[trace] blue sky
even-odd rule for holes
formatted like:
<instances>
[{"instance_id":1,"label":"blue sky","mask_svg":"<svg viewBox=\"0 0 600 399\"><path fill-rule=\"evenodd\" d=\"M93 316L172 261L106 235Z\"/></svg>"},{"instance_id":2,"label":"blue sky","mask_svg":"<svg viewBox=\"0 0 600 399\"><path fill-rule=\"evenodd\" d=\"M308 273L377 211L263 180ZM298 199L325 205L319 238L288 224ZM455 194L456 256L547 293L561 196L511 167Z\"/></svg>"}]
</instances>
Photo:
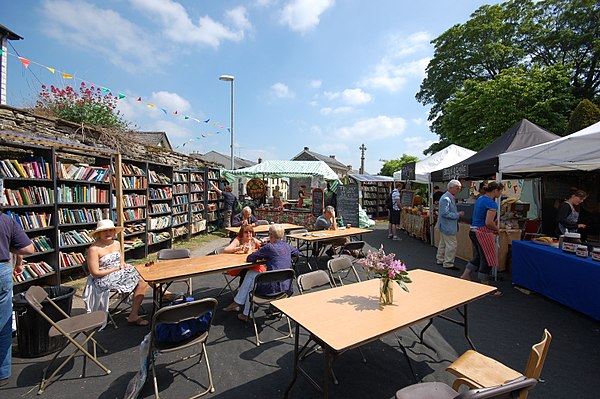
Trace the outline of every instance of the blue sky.
<instances>
[{"instance_id":1,"label":"blue sky","mask_svg":"<svg viewBox=\"0 0 600 399\"><path fill-rule=\"evenodd\" d=\"M465 22L473 11L490 1L464 0L432 0L419 2L403 0L253 0L249 1L133 0L30 0L9 2L2 7L0 23L25 38L20 41L11 41L8 50L8 105L23 107L33 105L42 84L79 85L82 79L126 96L119 105L126 119L142 130L166 131L173 146L186 153L215 150L229 155L230 84L217 79L224 74L235 76L235 154L247 159L290 159L306 147L326 155L334 154L339 161L358 169L360 162L360 144L366 144L365 169L372 174L379 172L383 160L396 159L405 153L423 158L422 150L437 140L427 124L428 109L414 100L433 50L430 41L455 24ZM31 61L27 71L15 54ZM63 79L62 73L72 75L76 79ZM54 75L46 67L55 68Z\"/></svg>"}]
</instances>

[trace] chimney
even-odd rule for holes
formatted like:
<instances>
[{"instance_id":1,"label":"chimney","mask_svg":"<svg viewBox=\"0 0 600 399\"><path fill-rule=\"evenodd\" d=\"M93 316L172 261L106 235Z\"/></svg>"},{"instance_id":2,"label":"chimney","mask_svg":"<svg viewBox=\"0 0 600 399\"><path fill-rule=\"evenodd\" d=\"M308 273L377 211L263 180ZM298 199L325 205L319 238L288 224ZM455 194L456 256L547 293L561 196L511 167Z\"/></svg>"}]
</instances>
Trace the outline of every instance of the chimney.
<instances>
[{"instance_id":1,"label":"chimney","mask_svg":"<svg viewBox=\"0 0 600 399\"><path fill-rule=\"evenodd\" d=\"M352 169L352 165L347 165L347 168L350 172Z\"/></svg>"},{"instance_id":2,"label":"chimney","mask_svg":"<svg viewBox=\"0 0 600 399\"><path fill-rule=\"evenodd\" d=\"M330 158L335 159L335 155L329 155Z\"/></svg>"},{"instance_id":3,"label":"chimney","mask_svg":"<svg viewBox=\"0 0 600 399\"><path fill-rule=\"evenodd\" d=\"M7 57L8 59L7 46L8 40L19 40L23 39L22 37L4 27L0 25L0 50L2 50L0 57L0 104L6 104L7 102L6 92L7 66Z\"/></svg>"},{"instance_id":4,"label":"chimney","mask_svg":"<svg viewBox=\"0 0 600 399\"><path fill-rule=\"evenodd\" d=\"M258 164L261 164L262 162L262 158L258 158Z\"/></svg>"},{"instance_id":5,"label":"chimney","mask_svg":"<svg viewBox=\"0 0 600 399\"><path fill-rule=\"evenodd\" d=\"M309 147L306 147L305 145L304 150L305 151L309 151Z\"/></svg>"}]
</instances>

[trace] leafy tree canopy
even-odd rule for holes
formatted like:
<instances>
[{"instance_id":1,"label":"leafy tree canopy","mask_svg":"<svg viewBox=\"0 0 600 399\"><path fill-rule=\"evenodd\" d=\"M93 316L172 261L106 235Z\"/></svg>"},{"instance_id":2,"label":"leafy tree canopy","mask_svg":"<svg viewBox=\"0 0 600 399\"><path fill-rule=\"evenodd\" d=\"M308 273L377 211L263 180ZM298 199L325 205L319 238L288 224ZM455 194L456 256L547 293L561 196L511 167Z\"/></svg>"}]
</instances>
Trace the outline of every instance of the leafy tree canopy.
<instances>
[{"instance_id":1,"label":"leafy tree canopy","mask_svg":"<svg viewBox=\"0 0 600 399\"><path fill-rule=\"evenodd\" d=\"M434 55L426 70L426 75L416 96L417 100L431 107L429 119L433 121L432 130L440 136L442 145L449 142L475 149L480 148L522 117L526 117L541 126L558 134L566 134L567 120L578 100L597 98L600 90L600 3L596 0L511 0L500 4L483 6L476 10L467 22L453 26L433 41ZM483 111L494 113L481 123L475 119L474 112ZM550 84L543 90L539 78L547 72L551 74ZM534 97L523 90L529 86L536 88ZM458 126L463 130L459 136L467 141L455 141ZM499 123L502 115L513 118L509 122ZM545 115L542 119L542 113L550 110L561 115ZM488 104L494 96L498 97L494 104ZM475 98L477 94L485 96L480 101ZM450 116L450 112L458 112L459 116ZM481 107L474 110L460 107Z\"/></svg>"},{"instance_id":2,"label":"leafy tree canopy","mask_svg":"<svg viewBox=\"0 0 600 399\"><path fill-rule=\"evenodd\" d=\"M417 162L419 157L409 155L404 153L400 159L390 160L383 160L384 164L380 170L379 175L388 176L393 176L393 173L400 170L404 164L412 162Z\"/></svg>"},{"instance_id":3,"label":"leafy tree canopy","mask_svg":"<svg viewBox=\"0 0 600 399\"><path fill-rule=\"evenodd\" d=\"M600 107L599 107L588 99L583 99L577 106L571 115L569 122L567 131L569 134L578 131L594 124L600 121Z\"/></svg>"}]
</instances>

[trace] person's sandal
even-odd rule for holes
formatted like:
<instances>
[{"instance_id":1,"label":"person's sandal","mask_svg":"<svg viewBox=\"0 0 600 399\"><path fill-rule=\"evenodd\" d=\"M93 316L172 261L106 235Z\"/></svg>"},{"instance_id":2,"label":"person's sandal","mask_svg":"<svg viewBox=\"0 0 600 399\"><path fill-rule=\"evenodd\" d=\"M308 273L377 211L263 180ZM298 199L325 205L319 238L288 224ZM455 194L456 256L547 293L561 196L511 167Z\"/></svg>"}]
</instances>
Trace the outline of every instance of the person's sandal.
<instances>
[{"instance_id":1,"label":"person's sandal","mask_svg":"<svg viewBox=\"0 0 600 399\"><path fill-rule=\"evenodd\" d=\"M240 310L240 306L237 303L233 302L231 304L226 307L225 306L222 310L225 312L235 312Z\"/></svg>"}]
</instances>

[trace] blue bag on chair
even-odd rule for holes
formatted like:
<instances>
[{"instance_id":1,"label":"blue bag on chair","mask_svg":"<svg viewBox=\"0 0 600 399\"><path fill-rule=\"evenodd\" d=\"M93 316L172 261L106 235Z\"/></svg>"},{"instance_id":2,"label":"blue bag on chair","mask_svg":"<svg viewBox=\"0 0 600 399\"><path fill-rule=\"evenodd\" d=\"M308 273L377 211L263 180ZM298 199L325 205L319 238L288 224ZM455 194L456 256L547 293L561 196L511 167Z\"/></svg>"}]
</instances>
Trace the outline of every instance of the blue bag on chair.
<instances>
[{"instance_id":1,"label":"blue bag on chair","mask_svg":"<svg viewBox=\"0 0 600 399\"><path fill-rule=\"evenodd\" d=\"M207 330L212 317L212 312L208 312L195 319L184 320L178 323L158 323L155 327L155 339L160 342L168 342L177 343L199 335ZM171 305L181 304L184 301L174 301ZM186 303L195 300L192 298L186 298Z\"/></svg>"}]
</instances>

